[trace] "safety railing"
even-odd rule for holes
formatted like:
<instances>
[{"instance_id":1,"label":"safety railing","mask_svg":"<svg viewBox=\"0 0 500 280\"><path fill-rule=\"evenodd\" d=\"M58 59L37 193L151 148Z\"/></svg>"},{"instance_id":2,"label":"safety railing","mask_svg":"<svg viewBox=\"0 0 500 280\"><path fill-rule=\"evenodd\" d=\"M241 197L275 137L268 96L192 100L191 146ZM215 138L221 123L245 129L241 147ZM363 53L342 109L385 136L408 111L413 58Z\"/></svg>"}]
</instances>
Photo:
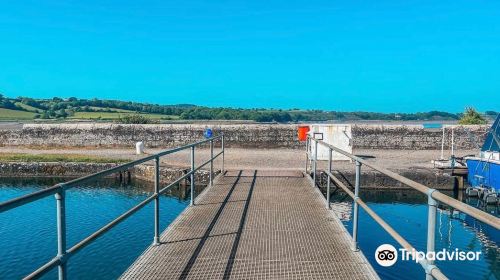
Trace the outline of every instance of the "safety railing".
<instances>
[{"instance_id":1,"label":"safety railing","mask_svg":"<svg viewBox=\"0 0 500 280\"><path fill-rule=\"evenodd\" d=\"M225 153L224 144L224 135L214 137L191 144L167 150L127 163L93 174L66 182L58 184L48 188L0 203L0 213L13 209L55 194L57 213L57 255L49 261L23 279L35 279L40 277L56 266L58 266L58 279L66 279L66 266L69 258L106 232L154 200L154 232L153 245L160 244L159 236L160 196L173 186L190 177L190 206L194 205L195 201L195 173L208 164L210 164L209 184L213 186L214 166L214 161L220 156L222 156L222 172L224 172L224 157ZM155 171L154 174L154 194L150 196L118 217L101 228L71 247L67 249L66 238L66 221L65 198L65 191L71 188L82 184L91 182L103 177L126 170L137 165L154 160ZM186 149L190 149L191 170L160 190L160 158ZM210 146L210 159L196 167L195 164L195 148L208 142ZM221 141L221 151L214 155L214 142Z\"/></svg>"},{"instance_id":2,"label":"safety railing","mask_svg":"<svg viewBox=\"0 0 500 280\"><path fill-rule=\"evenodd\" d=\"M358 251L358 214L360 205L367 213L371 217L408 252L412 254L416 254L416 249L386 222L369 207L359 196L361 173L361 166L364 165L427 195L428 199L428 213L427 252L435 252L435 239L436 213L438 202L443 203L495 228L500 230L500 219L446 195L435 189L430 188L391 171L368 162L361 158L315 138L308 137L306 143L306 174L308 170L309 163L310 159L312 163L313 180L316 185L316 179L318 155L318 144L328 148L328 166L325 172L328 177L326 195L326 207L330 210L330 195L331 181L344 190L354 201L353 217L352 250ZM343 155L349 158L355 162L355 180L354 193L337 178L332 173L332 153L334 151ZM424 259L419 262L425 270L427 280L436 279L448 279L434 263L434 261ZM314 142L314 153L310 152L312 149L311 142Z\"/></svg>"}]
</instances>

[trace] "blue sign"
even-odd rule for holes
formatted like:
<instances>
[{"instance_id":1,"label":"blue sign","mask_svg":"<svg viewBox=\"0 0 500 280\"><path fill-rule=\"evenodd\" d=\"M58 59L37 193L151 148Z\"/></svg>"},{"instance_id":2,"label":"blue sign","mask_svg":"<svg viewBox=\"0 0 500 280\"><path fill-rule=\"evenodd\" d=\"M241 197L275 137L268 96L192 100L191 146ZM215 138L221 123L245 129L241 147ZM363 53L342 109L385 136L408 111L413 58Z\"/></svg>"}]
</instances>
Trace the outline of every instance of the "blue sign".
<instances>
[{"instance_id":1,"label":"blue sign","mask_svg":"<svg viewBox=\"0 0 500 280\"><path fill-rule=\"evenodd\" d=\"M205 139L206 137L207 139L212 137L213 136L213 132L212 129L208 128L206 128L204 132Z\"/></svg>"}]
</instances>

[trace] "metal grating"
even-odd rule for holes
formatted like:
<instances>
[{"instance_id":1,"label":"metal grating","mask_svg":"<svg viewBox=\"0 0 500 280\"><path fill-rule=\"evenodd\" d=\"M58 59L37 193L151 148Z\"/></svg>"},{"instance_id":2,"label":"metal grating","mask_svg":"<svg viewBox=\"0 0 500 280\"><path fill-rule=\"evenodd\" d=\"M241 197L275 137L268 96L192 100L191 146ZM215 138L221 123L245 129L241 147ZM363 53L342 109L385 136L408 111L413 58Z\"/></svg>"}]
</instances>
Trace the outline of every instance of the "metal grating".
<instances>
[{"instance_id":1,"label":"metal grating","mask_svg":"<svg viewBox=\"0 0 500 280\"><path fill-rule=\"evenodd\" d=\"M161 245L149 247L122 276L122 279L379 279L376 274L361 252L351 252L350 247L350 238L343 226L331 211L325 210L323 197L300 172L281 172L260 174L256 171L233 172L220 178L213 187L209 188L199 197L196 205L187 209L161 236Z\"/></svg>"}]
</instances>

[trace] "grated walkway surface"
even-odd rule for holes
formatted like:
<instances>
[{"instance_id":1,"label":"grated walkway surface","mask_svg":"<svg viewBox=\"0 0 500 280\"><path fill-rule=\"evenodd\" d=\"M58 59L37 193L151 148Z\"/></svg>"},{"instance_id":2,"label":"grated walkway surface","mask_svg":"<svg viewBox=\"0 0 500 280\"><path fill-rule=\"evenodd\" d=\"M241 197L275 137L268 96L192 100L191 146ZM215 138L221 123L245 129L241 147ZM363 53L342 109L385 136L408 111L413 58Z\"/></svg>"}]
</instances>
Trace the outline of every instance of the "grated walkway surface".
<instances>
[{"instance_id":1,"label":"grated walkway surface","mask_svg":"<svg viewBox=\"0 0 500 280\"><path fill-rule=\"evenodd\" d=\"M291 171L229 171L198 197L196 205L185 210L161 235L161 245L149 247L122 276L123 279L379 279L376 274L361 252L351 252L350 247L350 238L343 226L333 213L325 209L323 197L320 193L301 172Z\"/></svg>"}]
</instances>

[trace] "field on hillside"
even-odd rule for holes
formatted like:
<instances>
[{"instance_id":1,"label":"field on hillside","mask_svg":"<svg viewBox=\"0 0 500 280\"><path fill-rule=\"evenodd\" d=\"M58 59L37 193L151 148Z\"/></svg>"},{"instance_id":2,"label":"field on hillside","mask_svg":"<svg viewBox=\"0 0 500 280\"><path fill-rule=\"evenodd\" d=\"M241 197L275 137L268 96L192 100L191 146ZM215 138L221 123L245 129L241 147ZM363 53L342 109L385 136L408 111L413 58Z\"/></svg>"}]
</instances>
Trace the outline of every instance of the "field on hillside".
<instances>
[{"instance_id":1,"label":"field on hillside","mask_svg":"<svg viewBox=\"0 0 500 280\"><path fill-rule=\"evenodd\" d=\"M2 108L0 108L0 120L26 120L33 119L35 114L35 113L17 110L13 110Z\"/></svg>"},{"instance_id":2,"label":"field on hillside","mask_svg":"<svg viewBox=\"0 0 500 280\"><path fill-rule=\"evenodd\" d=\"M103 111L110 110L114 112L119 112L130 113L134 113L134 111L122 109L113 108L105 107L107 108L91 106L89 108L96 111Z\"/></svg>"},{"instance_id":3,"label":"field on hillside","mask_svg":"<svg viewBox=\"0 0 500 280\"><path fill-rule=\"evenodd\" d=\"M22 102L16 102L15 105L20 107L24 109L25 110L36 113L41 113L44 111L42 110L29 105L21 103Z\"/></svg>"}]
</instances>

